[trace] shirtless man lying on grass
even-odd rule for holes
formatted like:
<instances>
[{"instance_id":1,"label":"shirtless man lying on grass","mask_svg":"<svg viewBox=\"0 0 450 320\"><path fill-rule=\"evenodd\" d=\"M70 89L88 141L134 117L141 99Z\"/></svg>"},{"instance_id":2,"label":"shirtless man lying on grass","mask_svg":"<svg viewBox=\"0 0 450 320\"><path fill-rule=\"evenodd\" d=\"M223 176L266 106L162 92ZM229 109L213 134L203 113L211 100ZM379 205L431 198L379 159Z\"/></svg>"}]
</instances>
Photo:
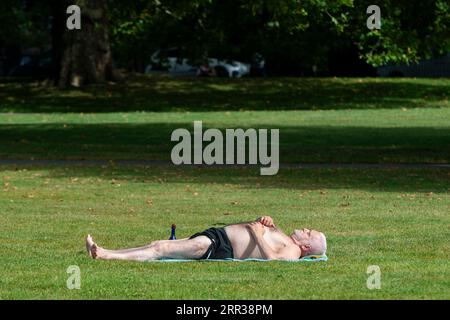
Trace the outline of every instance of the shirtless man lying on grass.
<instances>
[{"instance_id":1,"label":"shirtless man lying on grass","mask_svg":"<svg viewBox=\"0 0 450 320\"><path fill-rule=\"evenodd\" d=\"M296 230L289 236L284 233L274 225L272 217L264 216L253 222L228 225L222 228L211 228L187 238L178 240L161 240L152 242L148 245L136 248L117 250L108 250L97 245L89 234L86 239L86 245L89 255L94 259L142 261L164 259L224 259L228 258L243 259L251 258L288 260L297 259L309 255L321 255L326 253L326 239L323 233L313 230L306 229Z\"/></svg>"}]
</instances>

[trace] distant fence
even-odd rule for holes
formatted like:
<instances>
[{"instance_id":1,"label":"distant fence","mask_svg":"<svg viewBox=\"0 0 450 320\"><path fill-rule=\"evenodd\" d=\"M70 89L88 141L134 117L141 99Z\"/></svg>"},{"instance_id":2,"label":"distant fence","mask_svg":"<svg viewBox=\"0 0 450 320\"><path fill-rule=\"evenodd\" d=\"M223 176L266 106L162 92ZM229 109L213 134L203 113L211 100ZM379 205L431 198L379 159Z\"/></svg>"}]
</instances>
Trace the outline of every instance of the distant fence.
<instances>
[{"instance_id":1,"label":"distant fence","mask_svg":"<svg viewBox=\"0 0 450 320\"><path fill-rule=\"evenodd\" d=\"M447 56L440 58L420 61L418 64L407 65L385 66L377 68L377 72L378 76L383 77L450 77L450 52Z\"/></svg>"}]
</instances>

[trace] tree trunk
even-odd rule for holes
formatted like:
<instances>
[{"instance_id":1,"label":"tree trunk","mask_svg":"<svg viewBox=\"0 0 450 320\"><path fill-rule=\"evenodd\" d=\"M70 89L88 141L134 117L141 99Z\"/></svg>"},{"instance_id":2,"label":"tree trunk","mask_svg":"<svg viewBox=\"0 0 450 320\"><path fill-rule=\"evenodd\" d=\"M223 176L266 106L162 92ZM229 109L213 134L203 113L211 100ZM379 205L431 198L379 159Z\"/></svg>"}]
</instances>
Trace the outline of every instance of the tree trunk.
<instances>
[{"instance_id":1,"label":"tree trunk","mask_svg":"<svg viewBox=\"0 0 450 320\"><path fill-rule=\"evenodd\" d=\"M50 0L50 10L52 21L51 33L52 57L52 62L51 79L56 86L59 83L61 66L61 61L63 50L63 36L66 28L65 23L65 16L66 18L65 9L65 1L57 0Z\"/></svg>"},{"instance_id":2,"label":"tree trunk","mask_svg":"<svg viewBox=\"0 0 450 320\"><path fill-rule=\"evenodd\" d=\"M60 62L59 67L59 78L57 84L61 87L73 86L78 87L87 84L97 83L113 79L113 72L112 59L109 41L107 13L107 0L72 0L71 3L79 6L81 10L81 30L67 30L64 19L64 31L62 37ZM65 11L68 5L63 6L65 18L69 16ZM60 51L56 48L56 52Z\"/></svg>"}]
</instances>

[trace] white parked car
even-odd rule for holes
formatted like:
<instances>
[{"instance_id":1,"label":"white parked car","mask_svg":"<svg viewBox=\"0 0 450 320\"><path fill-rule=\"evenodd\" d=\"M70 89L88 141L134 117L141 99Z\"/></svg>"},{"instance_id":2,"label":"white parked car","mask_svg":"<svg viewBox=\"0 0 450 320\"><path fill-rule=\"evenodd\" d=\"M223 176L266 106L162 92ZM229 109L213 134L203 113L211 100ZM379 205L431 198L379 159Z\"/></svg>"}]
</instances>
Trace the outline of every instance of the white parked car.
<instances>
[{"instance_id":1,"label":"white parked car","mask_svg":"<svg viewBox=\"0 0 450 320\"><path fill-rule=\"evenodd\" d=\"M250 64L248 64L233 60L220 60L213 58L208 58L209 66L214 69L217 76L222 77L226 77L239 78L246 75L250 74Z\"/></svg>"},{"instance_id":2,"label":"white parked car","mask_svg":"<svg viewBox=\"0 0 450 320\"><path fill-rule=\"evenodd\" d=\"M166 51L163 58L160 50L157 51L151 56L150 63L145 69L145 73L159 72L164 71L176 76L189 76L200 75L199 66L195 66L189 63L188 59L181 56L176 48L174 48ZM250 64L243 63L238 61L230 60L221 60L214 58L207 58L208 62L209 68L213 69L216 76L223 77L229 77L238 78L246 75L250 73Z\"/></svg>"},{"instance_id":3,"label":"white parked car","mask_svg":"<svg viewBox=\"0 0 450 320\"><path fill-rule=\"evenodd\" d=\"M173 75L186 76L195 76L197 73L198 67L189 64L187 58L181 58L177 49L168 49L163 56L160 50L158 50L151 56L150 60L150 64L146 66L145 73L162 72L168 72Z\"/></svg>"}]
</instances>

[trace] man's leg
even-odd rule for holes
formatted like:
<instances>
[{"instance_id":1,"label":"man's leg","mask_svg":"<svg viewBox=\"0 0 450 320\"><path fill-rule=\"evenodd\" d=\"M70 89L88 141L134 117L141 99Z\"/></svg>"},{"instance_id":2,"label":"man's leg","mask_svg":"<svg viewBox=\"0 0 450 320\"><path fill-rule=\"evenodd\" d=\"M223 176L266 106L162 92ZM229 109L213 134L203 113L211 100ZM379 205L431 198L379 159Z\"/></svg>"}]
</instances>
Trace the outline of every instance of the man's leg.
<instances>
[{"instance_id":1,"label":"man's leg","mask_svg":"<svg viewBox=\"0 0 450 320\"><path fill-rule=\"evenodd\" d=\"M141 261L154 260L165 258L170 259L197 259L202 257L211 244L211 240L205 236L199 236L193 239L169 240L165 240L155 241L146 246L135 248L120 250L108 250L98 246L89 234L86 239L86 247L90 256L96 259L108 259Z\"/></svg>"}]
</instances>

